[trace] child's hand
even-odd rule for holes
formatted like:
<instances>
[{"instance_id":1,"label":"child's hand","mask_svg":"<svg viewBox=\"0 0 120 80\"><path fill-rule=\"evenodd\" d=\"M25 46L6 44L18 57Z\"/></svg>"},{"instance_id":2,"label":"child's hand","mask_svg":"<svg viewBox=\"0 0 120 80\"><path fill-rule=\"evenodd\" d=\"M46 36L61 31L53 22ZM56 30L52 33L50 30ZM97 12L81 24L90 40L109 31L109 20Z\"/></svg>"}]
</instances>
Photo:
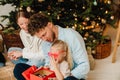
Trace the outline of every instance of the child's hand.
<instances>
[{"instance_id":1,"label":"child's hand","mask_svg":"<svg viewBox=\"0 0 120 80\"><path fill-rule=\"evenodd\" d=\"M59 69L58 66L58 61L56 60L52 57L50 57L50 65L52 66L53 70L58 70Z\"/></svg>"}]
</instances>

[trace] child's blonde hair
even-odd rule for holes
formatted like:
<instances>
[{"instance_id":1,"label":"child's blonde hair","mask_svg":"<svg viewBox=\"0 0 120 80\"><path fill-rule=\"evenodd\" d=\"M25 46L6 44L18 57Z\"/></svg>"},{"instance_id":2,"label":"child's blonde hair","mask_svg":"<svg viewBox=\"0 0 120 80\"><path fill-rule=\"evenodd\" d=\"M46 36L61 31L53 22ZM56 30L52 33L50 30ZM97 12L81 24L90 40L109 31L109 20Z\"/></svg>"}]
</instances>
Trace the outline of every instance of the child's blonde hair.
<instances>
[{"instance_id":1,"label":"child's blonde hair","mask_svg":"<svg viewBox=\"0 0 120 80\"><path fill-rule=\"evenodd\" d=\"M67 53L66 54L64 58L68 63L70 67L70 69L72 69L73 63L72 57L69 49L67 43L61 40L57 40L53 42L52 47L54 46L58 49L63 50Z\"/></svg>"}]
</instances>

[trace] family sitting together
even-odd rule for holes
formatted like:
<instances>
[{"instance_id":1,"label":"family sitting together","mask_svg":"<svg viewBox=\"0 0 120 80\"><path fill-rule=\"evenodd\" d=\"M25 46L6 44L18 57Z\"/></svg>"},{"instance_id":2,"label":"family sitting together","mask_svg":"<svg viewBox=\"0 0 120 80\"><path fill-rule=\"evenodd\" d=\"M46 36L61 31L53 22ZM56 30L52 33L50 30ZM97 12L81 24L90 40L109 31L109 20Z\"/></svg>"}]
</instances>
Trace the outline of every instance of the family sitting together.
<instances>
[{"instance_id":1,"label":"family sitting together","mask_svg":"<svg viewBox=\"0 0 120 80\"><path fill-rule=\"evenodd\" d=\"M33 14L31 17L27 12L23 11L19 11L16 16L17 22L17 23L21 29L20 34L21 39L23 43L24 47L23 49L15 47L11 47L8 51L8 56L14 64L16 64L13 72L16 79L19 80L25 80L25 79L22 74L22 73L33 65L37 66L38 68L42 66L49 67L49 69L50 69L55 72L56 78L55 80L86 80L86 77L90 69L88 57L86 50L84 41L81 35L76 31L70 28L62 28L61 26L53 24L53 23L46 15L42 13L39 13Z\"/></svg>"}]
</instances>

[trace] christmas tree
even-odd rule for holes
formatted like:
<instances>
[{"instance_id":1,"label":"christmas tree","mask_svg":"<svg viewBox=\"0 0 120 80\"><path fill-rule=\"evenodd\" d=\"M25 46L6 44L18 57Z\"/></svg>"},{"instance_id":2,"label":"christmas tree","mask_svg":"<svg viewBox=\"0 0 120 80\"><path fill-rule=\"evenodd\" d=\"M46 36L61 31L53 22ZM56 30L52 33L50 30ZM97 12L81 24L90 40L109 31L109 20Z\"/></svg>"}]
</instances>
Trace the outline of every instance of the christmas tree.
<instances>
[{"instance_id":1,"label":"christmas tree","mask_svg":"<svg viewBox=\"0 0 120 80\"><path fill-rule=\"evenodd\" d=\"M105 39L106 37L102 35L104 30L106 26L106 24L108 24L112 26L114 26L115 21L113 13L111 3L112 5L112 1L110 0L2 0L4 1L0 1L0 4L3 5L8 4L12 4L12 6L15 6L15 11L11 11L10 15L8 16L1 16L5 18L9 18L11 17L10 21L10 25L11 23L13 27L17 23L13 23L14 20L14 22L16 21L14 16L15 16L16 11L24 9L31 13L38 13L36 12L44 13L49 16L49 17L54 23L63 27L72 28L79 32L83 37L85 41L86 45L86 47L88 46L92 48L92 49L96 49L95 48L97 44L108 42ZM97 27L98 31L96 31L96 29Z\"/></svg>"}]
</instances>

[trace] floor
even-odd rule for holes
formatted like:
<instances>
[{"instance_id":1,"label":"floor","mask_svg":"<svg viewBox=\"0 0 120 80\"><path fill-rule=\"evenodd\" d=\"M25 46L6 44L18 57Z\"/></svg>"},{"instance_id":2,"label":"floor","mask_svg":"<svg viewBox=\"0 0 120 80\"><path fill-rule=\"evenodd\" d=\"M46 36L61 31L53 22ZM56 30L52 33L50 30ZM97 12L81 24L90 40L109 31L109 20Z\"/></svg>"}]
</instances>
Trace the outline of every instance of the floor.
<instances>
[{"instance_id":1,"label":"floor","mask_svg":"<svg viewBox=\"0 0 120 80\"><path fill-rule=\"evenodd\" d=\"M94 60L96 61L95 69L90 71L88 75L88 80L120 80L120 53L119 54L120 51L119 52L118 50L117 55L117 61L115 63L111 63L112 55L104 59L98 59ZM120 49L119 47L118 49L120 50Z\"/></svg>"},{"instance_id":2,"label":"floor","mask_svg":"<svg viewBox=\"0 0 120 80\"><path fill-rule=\"evenodd\" d=\"M112 46L111 55L109 57L102 59L95 59L96 62L95 69L90 71L88 75L88 79L86 80L120 80L120 46L118 47L117 52L117 59L115 63L110 62L112 61L112 52L115 39L117 30L112 28L108 28L106 31L106 33L110 35L112 40ZM110 34L113 33L115 34Z\"/></svg>"}]
</instances>

